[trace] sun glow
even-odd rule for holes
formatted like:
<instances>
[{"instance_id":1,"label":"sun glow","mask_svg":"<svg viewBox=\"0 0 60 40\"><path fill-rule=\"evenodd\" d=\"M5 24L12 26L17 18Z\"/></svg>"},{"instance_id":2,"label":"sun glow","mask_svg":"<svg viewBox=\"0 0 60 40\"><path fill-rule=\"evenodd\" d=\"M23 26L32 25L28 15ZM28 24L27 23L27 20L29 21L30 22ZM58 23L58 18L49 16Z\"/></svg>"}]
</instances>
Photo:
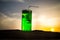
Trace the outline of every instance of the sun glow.
<instances>
[{"instance_id":1,"label":"sun glow","mask_svg":"<svg viewBox=\"0 0 60 40\"><path fill-rule=\"evenodd\" d=\"M57 23L58 19L57 17L49 17L45 15L40 15L37 20L39 24L37 31L38 30L49 31L55 32L55 27L57 27ZM36 27L37 27L37 26L36 25Z\"/></svg>"},{"instance_id":2,"label":"sun glow","mask_svg":"<svg viewBox=\"0 0 60 40\"><path fill-rule=\"evenodd\" d=\"M40 23L40 25L42 25L48 27L54 27L55 24L56 26L56 19L54 18L49 18L43 15L38 18L38 19Z\"/></svg>"},{"instance_id":3,"label":"sun glow","mask_svg":"<svg viewBox=\"0 0 60 40\"><path fill-rule=\"evenodd\" d=\"M54 32L54 28L51 28L51 31Z\"/></svg>"}]
</instances>

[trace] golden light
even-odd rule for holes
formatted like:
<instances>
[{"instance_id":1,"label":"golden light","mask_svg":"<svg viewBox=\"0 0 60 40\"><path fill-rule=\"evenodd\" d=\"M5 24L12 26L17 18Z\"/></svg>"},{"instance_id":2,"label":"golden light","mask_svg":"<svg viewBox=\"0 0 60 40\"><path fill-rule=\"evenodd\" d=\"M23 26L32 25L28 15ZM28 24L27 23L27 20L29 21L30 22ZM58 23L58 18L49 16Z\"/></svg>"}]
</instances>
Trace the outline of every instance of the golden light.
<instances>
[{"instance_id":1,"label":"golden light","mask_svg":"<svg viewBox=\"0 0 60 40\"><path fill-rule=\"evenodd\" d=\"M57 18L53 17L49 17L44 15L40 15L38 18L39 24L41 26L37 27L40 28L38 30L42 29L40 30L46 31L50 31L54 32L56 30L54 28L57 24Z\"/></svg>"},{"instance_id":2,"label":"golden light","mask_svg":"<svg viewBox=\"0 0 60 40\"><path fill-rule=\"evenodd\" d=\"M55 31L54 28L51 28L51 31L54 32Z\"/></svg>"},{"instance_id":3,"label":"golden light","mask_svg":"<svg viewBox=\"0 0 60 40\"><path fill-rule=\"evenodd\" d=\"M40 25L42 25L48 27L54 27L55 24L56 26L56 19L54 18L49 18L46 16L43 15L38 18L38 19L40 23Z\"/></svg>"}]
</instances>

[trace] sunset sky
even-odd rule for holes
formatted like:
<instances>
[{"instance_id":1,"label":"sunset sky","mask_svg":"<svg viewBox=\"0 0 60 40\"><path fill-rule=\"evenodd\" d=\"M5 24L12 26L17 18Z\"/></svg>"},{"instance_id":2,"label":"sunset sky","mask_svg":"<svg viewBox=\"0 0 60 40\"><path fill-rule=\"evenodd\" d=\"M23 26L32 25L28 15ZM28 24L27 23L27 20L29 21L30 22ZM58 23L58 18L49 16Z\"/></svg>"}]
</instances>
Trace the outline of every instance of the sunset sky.
<instances>
[{"instance_id":1,"label":"sunset sky","mask_svg":"<svg viewBox=\"0 0 60 40\"><path fill-rule=\"evenodd\" d=\"M60 0L0 0L0 30L6 30L13 29L17 29L21 30L21 18L22 10L27 9L28 9L29 4L30 5L35 6L40 6L37 8L33 7L29 8L32 10L32 30L40 30L49 31L53 31L60 32Z\"/></svg>"}]
</instances>

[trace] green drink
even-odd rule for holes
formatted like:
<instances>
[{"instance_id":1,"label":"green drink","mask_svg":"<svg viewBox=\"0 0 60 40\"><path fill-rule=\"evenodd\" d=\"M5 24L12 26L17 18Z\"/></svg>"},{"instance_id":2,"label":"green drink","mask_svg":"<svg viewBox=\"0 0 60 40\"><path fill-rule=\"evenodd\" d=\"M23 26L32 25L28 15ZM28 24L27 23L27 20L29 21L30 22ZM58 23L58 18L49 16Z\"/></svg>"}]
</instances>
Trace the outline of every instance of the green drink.
<instances>
[{"instance_id":1,"label":"green drink","mask_svg":"<svg viewBox=\"0 0 60 40\"><path fill-rule=\"evenodd\" d=\"M32 11L30 10L22 10L22 31L31 31L32 27Z\"/></svg>"}]
</instances>

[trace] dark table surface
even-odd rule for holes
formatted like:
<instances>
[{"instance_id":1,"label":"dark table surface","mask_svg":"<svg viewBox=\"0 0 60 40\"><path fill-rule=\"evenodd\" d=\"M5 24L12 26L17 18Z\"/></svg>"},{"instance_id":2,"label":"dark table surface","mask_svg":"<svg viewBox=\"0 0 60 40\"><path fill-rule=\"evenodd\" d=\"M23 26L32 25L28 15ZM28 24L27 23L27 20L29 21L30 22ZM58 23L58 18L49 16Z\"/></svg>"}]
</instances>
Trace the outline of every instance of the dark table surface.
<instances>
[{"instance_id":1,"label":"dark table surface","mask_svg":"<svg viewBox=\"0 0 60 40\"><path fill-rule=\"evenodd\" d=\"M26 32L19 30L0 30L0 38L14 38L27 39L45 39L43 38L51 39L51 38L55 39L60 38L60 33L56 32L50 32L38 31L37 30L28 32L24 31Z\"/></svg>"}]
</instances>

